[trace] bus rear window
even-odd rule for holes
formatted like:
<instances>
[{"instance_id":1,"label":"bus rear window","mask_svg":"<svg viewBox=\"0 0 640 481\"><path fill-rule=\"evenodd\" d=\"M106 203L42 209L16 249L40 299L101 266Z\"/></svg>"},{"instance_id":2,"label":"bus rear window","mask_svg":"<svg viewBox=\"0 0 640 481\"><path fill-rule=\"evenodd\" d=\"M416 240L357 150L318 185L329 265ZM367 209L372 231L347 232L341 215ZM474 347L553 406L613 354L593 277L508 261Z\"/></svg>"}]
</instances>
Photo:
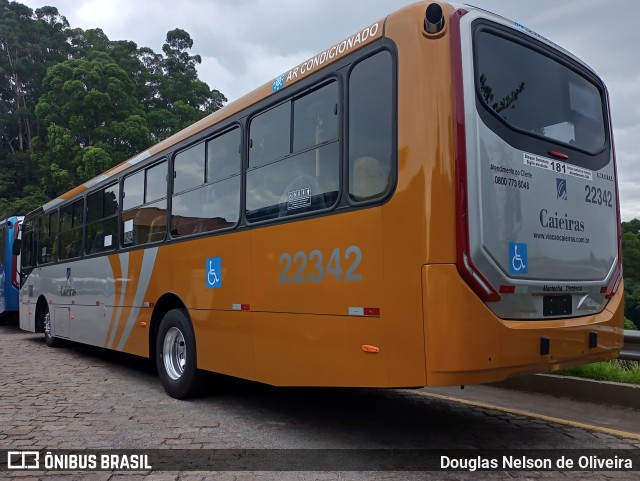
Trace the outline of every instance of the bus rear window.
<instances>
[{"instance_id":1,"label":"bus rear window","mask_svg":"<svg viewBox=\"0 0 640 481\"><path fill-rule=\"evenodd\" d=\"M475 78L478 95L483 105L510 127L568 145L591 154L597 153L605 147L606 139L602 97L600 89L593 83L565 64L514 39L507 38L490 29L478 28L475 37Z\"/></svg>"}]
</instances>

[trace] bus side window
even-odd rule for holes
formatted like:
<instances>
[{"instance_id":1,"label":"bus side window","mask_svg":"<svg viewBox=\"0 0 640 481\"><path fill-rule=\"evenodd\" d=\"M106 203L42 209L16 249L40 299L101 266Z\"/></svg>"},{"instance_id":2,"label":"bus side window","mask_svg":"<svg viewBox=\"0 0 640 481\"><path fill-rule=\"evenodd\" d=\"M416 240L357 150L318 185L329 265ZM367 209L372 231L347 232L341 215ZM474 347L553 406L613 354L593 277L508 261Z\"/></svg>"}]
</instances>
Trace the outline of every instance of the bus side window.
<instances>
[{"instance_id":1,"label":"bus side window","mask_svg":"<svg viewBox=\"0 0 640 481\"><path fill-rule=\"evenodd\" d=\"M166 231L167 199L167 160L163 161L124 178L122 229L121 240L124 247L160 241L165 239Z\"/></svg>"},{"instance_id":2,"label":"bus side window","mask_svg":"<svg viewBox=\"0 0 640 481\"><path fill-rule=\"evenodd\" d=\"M290 137L292 149L288 149L278 158L271 162L261 165L251 162L247 174L247 185L246 214L249 222L255 222L311 212L328 208L334 205L338 197L339 171L340 160L338 122L339 84L335 81L329 81L293 99L293 123L281 121L273 112L286 108L290 112L291 101L286 102L275 108L260 114L253 119L249 129L257 129L258 133L250 131L252 139L268 128L278 130L278 138Z\"/></svg>"},{"instance_id":3,"label":"bus side window","mask_svg":"<svg viewBox=\"0 0 640 481\"><path fill-rule=\"evenodd\" d=\"M174 167L173 180L173 193L176 194L203 185L205 181L205 149L204 144L202 142L176 154L174 158L173 169Z\"/></svg>"},{"instance_id":4,"label":"bus side window","mask_svg":"<svg viewBox=\"0 0 640 481\"><path fill-rule=\"evenodd\" d=\"M184 192L178 192L175 188L172 200L171 225L171 236L192 235L231 227L235 225L239 219L240 197L240 180L241 158L240 154L241 132L237 127L207 141L205 151L204 144L197 145L202 166L198 168L204 177L206 172L206 179L200 178L200 186ZM178 161L180 153L174 162Z\"/></svg>"},{"instance_id":5,"label":"bus side window","mask_svg":"<svg viewBox=\"0 0 640 481\"><path fill-rule=\"evenodd\" d=\"M253 118L250 123L249 164L249 168L253 169L269 163L285 156L290 153L291 113L291 102L287 101Z\"/></svg>"},{"instance_id":6,"label":"bus side window","mask_svg":"<svg viewBox=\"0 0 640 481\"><path fill-rule=\"evenodd\" d=\"M33 250L34 252L33 237L34 237L33 230L29 230L24 233L22 242L21 257L22 268L29 268L33 267L34 263L34 259Z\"/></svg>"},{"instance_id":7,"label":"bus side window","mask_svg":"<svg viewBox=\"0 0 640 481\"><path fill-rule=\"evenodd\" d=\"M63 260L78 257L82 254L83 221L84 203L84 199L82 198L71 204L65 206L60 209L60 233L58 238L60 243L59 248L59 259Z\"/></svg>"},{"instance_id":8,"label":"bus side window","mask_svg":"<svg viewBox=\"0 0 640 481\"><path fill-rule=\"evenodd\" d=\"M393 135L394 131L392 73L392 57L388 51L382 51L357 63L351 72L349 80L349 191L351 199L357 202L384 197L392 188Z\"/></svg>"},{"instance_id":9,"label":"bus side window","mask_svg":"<svg viewBox=\"0 0 640 481\"><path fill-rule=\"evenodd\" d=\"M382 166L380 162L377 158L366 156L356 159L353 163L351 190L350 191L353 198L359 200L366 200L377 197L381 193L386 191L389 181L389 173Z\"/></svg>"},{"instance_id":10,"label":"bus side window","mask_svg":"<svg viewBox=\"0 0 640 481\"><path fill-rule=\"evenodd\" d=\"M115 249L118 232L118 228L117 215L119 211L118 201L119 199L119 184L113 185L92 193L87 196L87 216L85 236L85 253L91 254Z\"/></svg>"},{"instance_id":11,"label":"bus side window","mask_svg":"<svg viewBox=\"0 0 640 481\"><path fill-rule=\"evenodd\" d=\"M42 215L38 220L37 240L36 244L38 264L44 264L57 261L58 252L58 212L57 210L49 214Z\"/></svg>"}]
</instances>

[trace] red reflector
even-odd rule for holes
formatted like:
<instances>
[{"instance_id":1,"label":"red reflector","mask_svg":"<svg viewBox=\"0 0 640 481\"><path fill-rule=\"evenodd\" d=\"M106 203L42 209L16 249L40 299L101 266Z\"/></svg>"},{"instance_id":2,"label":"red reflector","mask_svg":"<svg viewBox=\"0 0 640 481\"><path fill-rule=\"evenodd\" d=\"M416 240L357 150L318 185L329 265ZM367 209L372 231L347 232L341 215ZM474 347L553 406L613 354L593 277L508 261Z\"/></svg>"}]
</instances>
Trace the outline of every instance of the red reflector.
<instances>
[{"instance_id":1,"label":"red reflector","mask_svg":"<svg viewBox=\"0 0 640 481\"><path fill-rule=\"evenodd\" d=\"M562 152L556 151L548 151L549 154L555 157L564 159L568 159L569 157L568 155Z\"/></svg>"},{"instance_id":2,"label":"red reflector","mask_svg":"<svg viewBox=\"0 0 640 481\"><path fill-rule=\"evenodd\" d=\"M371 308L365 307L364 310L364 315L367 316L380 316L380 308Z\"/></svg>"},{"instance_id":3,"label":"red reflector","mask_svg":"<svg viewBox=\"0 0 640 481\"><path fill-rule=\"evenodd\" d=\"M515 291L515 286L513 285L501 285L499 289L499 292L502 294L513 294Z\"/></svg>"},{"instance_id":4,"label":"red reflector","mask_svg":"<svg viewBox=\"0 0 640 481\"><path fill-rule=\"evenodd\" d=\"M600 293L602 293L603 294L607 292L607 286L603 286L602 288L601 286Z\"/></svg>"},{"instance_id":5,"label":"red reflector","mask_svg":"<svg viewBox=\"0 0 640 481\"><path fill-rule=\"evenodd\" d=\"M246 311L250 310L250 305L248 304L241 304L241 310Z\"/></svg>"},{"instance_id":6,"label":"red reflector","mask_svg":"<svg viewBox=\"0 0 640 481\"><path fill-rule=\"evenodd\" d=\"M379 352L379 348L375 346L369 345L362 345L361 348L364 352L371 353L377 353Z\"/></svg>"}]
</instances>

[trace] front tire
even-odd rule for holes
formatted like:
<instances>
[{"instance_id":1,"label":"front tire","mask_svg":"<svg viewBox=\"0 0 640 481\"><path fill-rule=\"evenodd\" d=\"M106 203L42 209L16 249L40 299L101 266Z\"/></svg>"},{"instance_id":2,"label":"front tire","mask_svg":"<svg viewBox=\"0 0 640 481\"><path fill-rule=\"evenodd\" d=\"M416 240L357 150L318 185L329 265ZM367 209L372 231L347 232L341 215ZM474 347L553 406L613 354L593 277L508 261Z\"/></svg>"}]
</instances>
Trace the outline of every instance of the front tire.
<instances>
[{"instance_id":1,"label":"front tire","mask_svg":"<svg viewBox=\"0 0 640 481\"><path fill-rule=\"evenodd\" d=\"M59 346L59 341L54 337L52 332L53 328L51 321L50 313L48 307L45 307L45 310L43 318L43 328L44 332L45 342L49 347L55 347Z\"/></svg>"},{"instance_id":2,"label":"front tire","mask_svg":"<svg viewBox=\"0 0 640 481\"><path fill-rule=\"evenodd\" d=\"M199 391L202 384L202 374L197 368L197 360L195 336L185 310L181 309L174 309L167 312L161 321L156 342L156 351L157 355L156 362L160 380L166 392L172 397L178 399L185 399L193 396Z\"/></svg>"}]
</instances>

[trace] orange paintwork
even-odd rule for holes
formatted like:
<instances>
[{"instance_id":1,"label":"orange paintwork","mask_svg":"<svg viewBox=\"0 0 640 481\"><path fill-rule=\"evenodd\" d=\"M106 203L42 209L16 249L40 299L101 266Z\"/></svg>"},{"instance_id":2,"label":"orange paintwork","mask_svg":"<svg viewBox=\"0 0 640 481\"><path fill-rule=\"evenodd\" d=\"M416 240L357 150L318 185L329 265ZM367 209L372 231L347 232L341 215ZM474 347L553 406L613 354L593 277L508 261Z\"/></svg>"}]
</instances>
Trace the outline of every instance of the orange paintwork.
<instances>
[{"instance_id":1,"label":"orange paintwork","mask_svg":"<svg viewBox=\"0 0 640 481\"><path fill-rule=\"evenodd\" d=\"M623 313L621 304L624 290L622 285L604 310L600 314L569 319L529 322L497 319L464 282L459 275L454 265L432 265L423 267L424 305L426 324L425 340L427 345L426 363L428 367L427 380L429 385L447 385L481 383L504 379L510 376L554 370L576 364L608 359L615 357L623 342ZM551 340L550 355L539 356L540 339L543 335ZM598 348L587 349L587 339L591 331L598 332Z\"/></svg>"},{"instance_id":2,"label":"orange paintwork","mask_svg":"<svg viewBox=\"0 0 640 481\"><path fill-rule=\"evenodd\" d=\"M585 360L610 358L622 344L622 285L603 313L562 321L520 322L498 319L461 279L456 268L456 226L451 53L448 27L434 37L423 33L425 2L402 9L385 20L383 33L397 45L398 83L398 184L391 198L382 205L291 222L160 245L157 249L152 275L142 300L156 304L164 294L174 293L187 307L196 337L199 368L278 385L375 386L412 386L474 383L498 380L519 373L542 371ZM103 346L115 348L121 343L139 286L143 249L108 256L115 280L115 303L119 303L126 275L126 289L119 315L113 305ZM150 155L161 154L169 147L219 123L222 128L227 117L273 94L270 83L148 150ZM122 350L148 357L153 307L139 307L139 313ZM221 257L222 288L206 288L207 258ZM541 357L538 352L539 336L551 337L551 356ZM588 331L598 331L600 347L584 353ZM334 251L340 262L341 279L326 270ZM378 308L380 316L350 315L350 308ZM350 266L361 281L349 281L344 278ZM128 255L128 271L125 275L118 256ZM454 8L443 3L444 17L448 19ZM317 262L321 254L324 273L320 280ZM126 162L107 173L112 176L124 169ZM361 253L361 262L356 265L356 247Z\"/></svg>"},{"instance_id":3,"label":"orange paintwork","mask_svg":"<svg viewBox=\"0 0 640 481\"><path fill-rule=\"evenodd\" d=\"M119 294L122 289L122 272L120 264L116 255L109 256L109 260L114 278L115 281L116 291ZM103 347L109 347L108 344L114 325L116 317L116 308L112 309L112 314ZM114 304L119 301L119 295L116 295Z\"/></svg>"},{"instance_id":4,"label":"orange paintwork","mask_svg":"<svg viewBox=\"0 0 640 481\"><path fill-rule=\"evenodd\" d=\"M66 200L81 194L85 192L88 188L83 185L81 185L77 187L60 196L61 201L62 200Z\"/></svg>"}]
</instances>

